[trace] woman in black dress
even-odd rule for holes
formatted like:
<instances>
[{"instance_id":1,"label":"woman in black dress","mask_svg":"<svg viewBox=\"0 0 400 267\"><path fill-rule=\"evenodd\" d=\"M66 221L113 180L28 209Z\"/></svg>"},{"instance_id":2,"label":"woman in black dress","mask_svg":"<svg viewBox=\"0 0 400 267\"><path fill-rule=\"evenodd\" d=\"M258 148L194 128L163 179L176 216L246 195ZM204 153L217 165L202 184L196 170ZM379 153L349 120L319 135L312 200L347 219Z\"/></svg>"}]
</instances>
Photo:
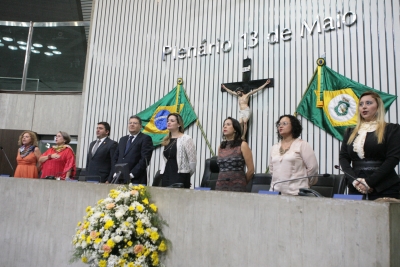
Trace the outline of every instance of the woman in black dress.
<instances>
[{"instance_id":1,"label":"woman in black dress","mask_svg":"<svg viewBox=\"0 0 400 267\"><path fill-rule=\"evenodd\" d=\"M339 158L340 164L344 171L358 179L347 178L349 190L349 194L368 194L369 200L373 200L384 197L396 198L400 198L400 180L394 169L398 164L400 159L400 126L397 124L388 123L384 121L385 111L383 101L377 93L371 91L367 91L361 95L359 102L359 109L357 125L353 128L347 129L342 145Z\"/></svg>"},{"instance_id":2,"label":"woman in black dress","mask_svg":"<svg viewBox=\"0 0 400 267\"><path fill-rule=\"evenodd\" d=\"M160 172L162 175L162 186L165 187L178 183L182 183L185 188L190 188L190 178L195 171L196 165L196 149L192 138L184 133L184 123L181 116L177 113L170 113L167 118L167 129L169 130L169 134L164 139L161 145L164 146L162 166Z\"/></svg>"}]
</instances>

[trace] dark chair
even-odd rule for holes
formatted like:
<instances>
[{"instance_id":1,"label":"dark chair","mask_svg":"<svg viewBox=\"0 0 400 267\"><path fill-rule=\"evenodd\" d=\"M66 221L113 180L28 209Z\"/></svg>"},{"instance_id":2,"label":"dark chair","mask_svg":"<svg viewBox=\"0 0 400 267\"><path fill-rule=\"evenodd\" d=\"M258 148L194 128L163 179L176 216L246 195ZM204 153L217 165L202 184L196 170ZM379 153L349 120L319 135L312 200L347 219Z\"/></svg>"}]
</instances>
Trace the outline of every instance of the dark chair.
<instances>
[{"instance_id":1,"label":"dark chair","mask_svg":"<svg viewBox=\"0 0 400 267\"><path fill-rule=\"evenodd\" d=\"M334 194L343 194L345 189L346 185L345 186L344 176L340 174L341 175L331 175L328 177L320 177L315 185L311 186L311 189L316 191L324 197L332 198Z\"/></svg>"},{"instance_id":2,"label":"dark chair","mask_svg":"<svg viewBox=\"0 0 400 267\"><path fill-rule=\"evenodd\" d=\"M205 167L203 176L201 184L201 187L208 187L212 189L210 190L215 190L216 183L218 179L219 169L219 167L217 163L217 157L211 157L211 158L205 160Z\"/></svg>"},{"instance_id":3,"label":"dark chair","mask_svg":"<svg viewBox=\"0 0 400 267\"><path fill-rule=\"evenodd\" d=\"M162 185L162 174L160 174L160 170L158 170L155 175L153 179L153 181L152 186L159 187L163 186Z\"/></svg>"},{"instance_id":4,"label":"dark chair","mask_svg":"<svg viewBox=\"0 0 400 267\"><path fill-rule=\"evenodd\" d=\"M267 173L255 173L252 180L251 192L253 193L257 193L261 190L265 190L266 191L270 189L270 186L272 178L271 174Z\"/></svg>"}]
</instances>

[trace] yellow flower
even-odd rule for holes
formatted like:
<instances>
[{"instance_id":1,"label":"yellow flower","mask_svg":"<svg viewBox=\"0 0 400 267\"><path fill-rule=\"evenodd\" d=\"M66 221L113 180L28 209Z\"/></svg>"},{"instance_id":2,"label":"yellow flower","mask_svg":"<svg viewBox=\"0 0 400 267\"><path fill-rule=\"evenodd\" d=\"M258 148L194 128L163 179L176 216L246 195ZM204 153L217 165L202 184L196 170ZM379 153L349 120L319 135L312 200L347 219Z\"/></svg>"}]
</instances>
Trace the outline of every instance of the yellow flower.
<instances>
[{"instance_id":1,"label":"yellow flower","mask_svg":"<svg viewBox=\"0 0 400 267\"><path fill-rule=\"evenodd\" d=\"M139 235L143 235L144 233L144 229L142 227L138 227L137 229L136 227L136 233Z\"/></svg>"},{"instance_id":2,"label":"yellow flower","mask_svg":"<svg viewBox=\"0 0 400 267\"><path fill-rule=\"evenodd\" d=\"M151 235L152 231L150 228L147 228L146 231L148 234L149 235Z\"/></svg>"},{"instance_id":3,"label":"yellow flower","mask_svg":"<svg viewBox=\"0 0 400 267\"><path fill-rule=\"evenodd\" d=\"M159 234L158 233L154 231L154 232L151 233L150 237L153 242L158 240L159 236Z\"/></svg>"},{"instance_id":4,"label":"yellow flower","mask_svg":"<svg viewBox=\"0 0 400 267\"><path fill-rule=\"evenodd\" d=\"M77 224L77 226L81 226L79 225L83 224L79 221Z\"/></svg>"},{"instance_id":5,"label":"yellow flower","mask_svg":"<svg viewBox=\"0 0 400 267\"><path fill-rule=\"evenodd\" d=\"M145 254L146 258L151 252L149 249L145 248L144 256Z\"/></svg>"},{"instance_id":6,"label":"yellow flower","mask_svg":"<svg viewBox=\"0 0 400 267\"><path fill-rule=\"evenodd\" d=\"M143 203L147 205L149 204L149 202L147 198L146 198L142 200Z\"/></svg>"},{"instance_id":7,"label":"yellow flower","mask_svg":"<svg viewBox=\"0 0 400 267\"><path fill-rule=\"evenodd\" d=\"M155 251L154 251L151 256L151 257L153 264L154 265L156 265L156 267L159 263L158 253Z\"/></svg>"},{"instance_id":8,"label":"yellow flower","mask_svg":"<svg viewBox=\"0 0 400 267\"><path fill-rule=\"evenodd\" d=\"M157 212L157 206L154 204L150 204L149 208L150 207L154 212Z\"/></svg>"},{"instance_id":9,"label":"yellow flower","mask_svg":"<svg viewBox=\"0 0 400 267\"><path fill-rule=\"evenodd\" d=\"M97 266L102 267L106 267L107 265L107 261L105 260L100 260L99 263L99 265Z\"/></svg>"},{"instance_id":10,"label":"yellow flower","mask_svg":"<svg viewBox=\"0 0 400 267\"><path fill-rule=\"evenodd\" d=\"M86 239L86 237L83 233L80 237L81 242L82 241L85 241Z\"/></svg>"},{"instance_id":11,"label":"yellow flower","mask_svg":"<svg viewBox=\"0 0 400 267\"><path fill-rule=\"evenodd\" d=\"M130 225L131 224L127 221L124 222L125 226L129 227Z\"/></svg>"},{"instance_id":12,"label":"yellow flower","mask_svg":"<svg viewBox=\"0 0 400 267\"><path fill-rule=\"evenodd\" d=\"M142 223L140 219L138 219L136 223L136 224L138 227L142 227Z\"/></svg>"},{"instance_id":13,"label":"yellow flower","mask_svg":"<svg viewBox=\"0 0 400 267\"><path fill-rule=\"evenodd\" d=\"M86 241L86 243L90 244L91 240L91 237L89 236L87 236Z\"/></svg>"},{"instance_id":14,"label":"yellow flower","mask_svg":"<svg viewBox=\"0 0 400 267\"><path fill-rule=\"evenodd\" d=\"M134 209L134 207L133 206L129 206L129 211L133 211Z\"/></svg>"},{"instance_id":15,"label":"yellow flower","mask_svg":"<svg viewBox=\"0 0 400 267\"><path fill-rule=\"evenodd\" d=\"M124 267L126 260L124 259L120 259L118 263L119 266Z\"/></svg>"},{"instance_id":16,"label":"yellow flower","mask_svg":"<svg viewBox=\"0 0 400 267\"><path fill-rule=\"evenodd\" d=\"M128 258L130 256L128 255L130 254L127 253L123 254L124 259L125 258Z\"/></svg>"},{"instance_id":17,"label":"yellow flower","mask_svg":"<svg viewBox=\"0 0 400 267\"><path fill-rule=\"evenodd\" d=\"M106 214L102 213L101 212L100 217L104 217L105 215Z\"/></svg>"},{"instance_id":18,"label":"yellow flower","mask_svg":"<svg viewBox=\"0 0 400 267\"><path fill-rule=\"evenodd\" d=\"M136 205L136 209L140 212L144 211L143 210L143 206L142 205L138 205L137 207Z\"/></svg>"},{"instance_id":19,"label":"yellow flower","mask_svg":"<svg viewBox=\"0 0 400 267\"><path fill-rule=\"evenodd\" d=\"M89 227L90 223L86 221L83 226L84 229L87 229Z\"/></svg>"},{"instance_id":20,"label":"yellow flower","mask_svg":"<svg viewBox=\"0 0 400 267\"><path fill-rule=\"evenodd\" d=\"M164 241L164 239L160 244L158 248L158 249L162 252L166 251L167 247Z\"/></svg>"},{"instance_id":21,"label":"yellow flower","mask_svg":"<svg viewBox=\"0 0 400 267\"><path fill-rule=\"evenodd\" d=\"M101 238L96 238L94 242L95 244L99 244L102 240Z\"/></svg>"},{"instance_id":22,"label":"yellow flower","mask_svg":"<svg viewBox=\"0 0 400 267\"><path fill-rule=\"evenodd\" d=\"M135 267L133 262L129 262L127 265L127 267Z\"/></svg>"},{"instance_id":23,"label":"yellow flower","mask_svg":"<svg viewBox=\"0 0 400 267\"><path fill-rule=\"evenodd\" d=\"M83 263L87 263L88 261L87 257L83 256L81 259Z\"/></svg>"},{"instance_id":24,"label":"yellow flower","mask_svg":"<svg viewBox=\"0 0 400 267\"><path fill-rule=\"evenodd\" d=\"M97 201L98 206L99 205L105 200L101 199Z\"/></svg>"},{"instance_id":25,"label":"yellow flower","mask_svg":"<svg viewBox=\"0 0 400 267\"><path fill-rule=\"evenodd\" d=\"M144 189L145 187L143 185L139 184L139 189Z\"/></svg>"},{"instance_id":26,"label":"yellow flower","mask_svg":"<svg viewBox=\"0 0 400 267\"><path fill-rule=\"evenodd\" d=\"M115 246L115 242L111 239L110 238L107 242L107 245L112 248Z\"/></svg>"},{"instance_id":27,"label":"yellow flower","mask_svg":"<svg viewBox=\"0 0 400 267\"><path fill-rule=\"evenodd\" d=\"M89 212L90 211L92 207L90 206L89 206L86 208L86 212Z\"/></svg>"},{"instance_id":28,"label":"yellow flower","mask_svg":"<svg viewBox=\"0 0 400 267\"><path fill-rule=\"evenodd\" d=\"M109 252L104 252L103 255L104 258L108 258L109 256Z\"/></svg>"},{"instance_id":29,"label":"yellow flower","mask_svg":"<svg viewBox=\"0 0 400 267\"><path fill-rule=\"evenodd\" d=\"M132 246L133 244L132 240L131 242L130 240L127 244L128 246Z\"/></svg>"},{"instance_id":30,"label":"yellow flower","mask_svg":"<svg viewBox=\"0 0 400 267\"><path fill-rule=\"evenodd\" d=\"M108 230L108 229L114 225L114 222L112 220L108 220L108 222L107 220L104 226L104 229Z\"/></svg>"}]
</instances>

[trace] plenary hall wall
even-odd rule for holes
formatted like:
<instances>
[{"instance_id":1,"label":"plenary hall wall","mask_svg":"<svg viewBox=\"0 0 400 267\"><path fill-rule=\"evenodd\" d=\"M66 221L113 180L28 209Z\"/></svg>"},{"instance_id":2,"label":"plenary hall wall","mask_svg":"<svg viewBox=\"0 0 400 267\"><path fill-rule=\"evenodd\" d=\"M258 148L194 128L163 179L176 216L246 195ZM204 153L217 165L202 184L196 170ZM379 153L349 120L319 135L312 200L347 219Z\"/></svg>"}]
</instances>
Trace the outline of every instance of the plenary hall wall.
<instances>
[{"instance_id":1,"label":"plenary hall wall","mask_svg":"<svg viewBox=\"0 0 400 267\"><path fill-rule=\"evenodd\" d=\"M399 64L399 47L394 44L400 39L399 2L374 0L363 1L337 0L327 1L309 0L305 1L221 0L187 1L169 0L99 0L94 1L87 68L84 90L84 107L79 150L80 154L79 165L86 161L86 152L95 135L96 122L107 121L112 125L111 138L117 140L127 133L127 122L130 115L138 113L157 101L175 87L177 78L183 77L184 87L214 152L220 143L222 122L228 116L237 117L238 106L236 98L220 91L220 84L241 81L243 58L252 58L252 79L274 78L274 87L260 92L251 98L250 106L253 113L250 124L248 141L253 153L256 172L266 172L271 145L277 142L275 123L281 114L293 114L317 66L316 61L320 56L325 55L327 66L347 77L378 90L398 95L399 85L396 75ZM311 144L319 160L321 173L335 173L332 166L338 163L339 141L300 116L304 129L301 137ZM196 141L198 166L191 184L199 185L204 166L204 160L212 155L198 126L192 125L185 131ZM156 148L150 166L150 177L157 171L161 157L161 148ZM387 115L387 120L397 123L399 103L395 101ZM182 47L191 53L178 54Z\"/></svg>"}]
</instances>

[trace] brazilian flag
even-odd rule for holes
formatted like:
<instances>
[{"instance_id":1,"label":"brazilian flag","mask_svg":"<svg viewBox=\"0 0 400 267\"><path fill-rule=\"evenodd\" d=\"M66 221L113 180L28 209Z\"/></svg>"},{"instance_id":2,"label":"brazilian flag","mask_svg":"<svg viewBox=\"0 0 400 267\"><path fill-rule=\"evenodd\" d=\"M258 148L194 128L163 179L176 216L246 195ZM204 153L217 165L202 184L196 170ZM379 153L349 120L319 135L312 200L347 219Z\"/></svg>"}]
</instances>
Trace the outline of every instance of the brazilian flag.
<instances>
[{"instance_id":1,"label":"brazilian flag","mask_svg":"<svg viewBox=\"0 0 400 267\"><path fill-rule=\"evenodd\" d=\"M137 114L142 120L144 129L143 132L151 137L153 142L153 145L156 146L161 144L163 138L168 134L167 125L167 118L170 113L179 113L184 121L184 128L188 127L192 123L197 120L197 116L194 111L191 105L186 96L185 90L181 84L182 82L178 80L178 85L170 92L161 99L151 106L145 110Z\"/></svg>"},{"instance_id":2,"label":"brazilian flag","mask_svg":"<svg viewBox=\"0 0 400 267\"><path fill-rule=\"evenodd\" d=\"M366 91L373 91L381 96L386 112L392 103L396 100L397 96L385 93L363 85L345 77L334 71L325 65L325 60L321 58L317 60L317 68L302 99L297 107L296 112L310 121L317 126L341 141L343 140L343 136L347 127L356 125L357 122L359 97Z\"/></svg>"}]
</instances>

